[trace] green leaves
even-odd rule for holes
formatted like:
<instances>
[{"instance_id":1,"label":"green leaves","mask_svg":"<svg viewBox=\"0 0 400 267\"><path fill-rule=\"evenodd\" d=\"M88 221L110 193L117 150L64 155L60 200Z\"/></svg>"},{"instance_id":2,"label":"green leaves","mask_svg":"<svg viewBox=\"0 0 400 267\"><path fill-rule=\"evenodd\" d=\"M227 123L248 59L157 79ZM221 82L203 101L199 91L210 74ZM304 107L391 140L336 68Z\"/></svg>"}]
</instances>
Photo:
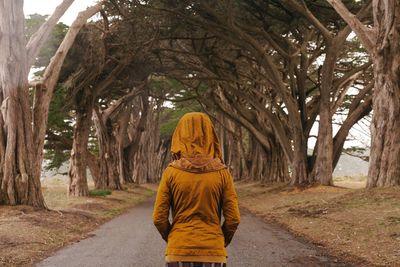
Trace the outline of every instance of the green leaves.
<instances>
[{"instance_id":1,"label":"green leaves","mask_svg":"<svg viewBox=\"0 0 400 267\"><path fill-rule=\"evenodd\" d=\"M162 122L160 126L160 130L161 138L166 139L171 137L175 129L177 124L182 116L188 112L199 111L201 110L200 106L198 103L192 102L187 105L183 106L175 106L167 108L161 113L161 120Z\"/></svg>"},{"instance_id":2,"label":"green leaves","mask_svg":"<svg viewBox=\"0 0 400 267\"><path fill-rule=\"evenodd\" d=\"M48 128L52 131L67 134L68 137L72 137L72 132L73 128L72 123L72 115L64 107L66 102L67 94L67 90L63 86L59 85L56 90L52 101L50 105L48 123Z\"/></svg>"},{"instance_id":3,"label":"green leaves","mask_svg":"<svg viewBox=\"0 0 400 267\"><path fill-rule=\"evenodd\" d=\"M65 142L72 142L73 134L73 118L69 111L65 109L64 105L65 105L67 95L67 91L63 86L59 85L56 90L52 101L50 104L48 120L48 133L51 133L51 137L49 134L47 135L46 146L44 157L48 160L48 164L46 165L46 169L58 169L64 162L68 160L69 156L69 144Z\"/></svg>"}]
</instances>

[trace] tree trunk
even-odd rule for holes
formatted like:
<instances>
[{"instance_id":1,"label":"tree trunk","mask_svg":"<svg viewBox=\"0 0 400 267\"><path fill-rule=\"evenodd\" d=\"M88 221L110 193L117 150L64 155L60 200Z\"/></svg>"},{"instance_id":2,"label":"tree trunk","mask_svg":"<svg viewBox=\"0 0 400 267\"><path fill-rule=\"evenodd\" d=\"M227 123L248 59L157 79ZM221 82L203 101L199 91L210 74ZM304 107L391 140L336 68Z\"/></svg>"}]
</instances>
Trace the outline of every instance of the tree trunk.
<instances>
[{"instance_id":1,"label":"tree trunk","mask_svg":"<svg viewBox=\"0 0 400 267\"><path fill-rule=\"evenodd\" d=\"M1 132L1 164L2 170L0 199L3 204L11 204L9 205L24 204L41 208L45 207L43 196L41 192L40 176L34 175L32 165L34 160L33 147L32 129L30 124L31 120L31 115L29 107L29 97L27 94L27 86L22 84L11 86L11 84L2 87L4 99L2 102L2 115L0 121L0 128L5 130Z\"/></svg>"},{"instance_id":2,"label":"tree trunk","mask_svg":"<svg viewBox=\"0 0 400 267\"><path fill-rule=\"evenodd\" d=\"M140 184L145 183L151 181L158 181L157 177L150 175L152 169L158 166L157 162L152 160L155 152L155 148L159 145L158 143L159 139L152 134L157 126L152 123L154 114L151 104L147 117L147 121L144 130L140 135L140 139L136 152L133 157L132 166L132 178L135 183Z\"/></svg>"},{"instance_id":3,"label":"tree trunk","mask_svg":"<svg viewBox=\"0 0 400 267\"><path fill-rule=\"evenodd\" d=\"M367 188L400 185L400 121L398 117L400 113L400 72L399 67L400 61L399 38L397 38L395 43L394 39L390 46L394 53L385 53L374 61L375 87L373 102L373 115L371 127L371 144L370 163L368 175Z\"/></svg>"},{"instance_id":4,"label":"tree trunk","mask_svg":"<svg viewBox=\"0 0 400 267\"><path fill-rule=\"evenodd\" d=\"M159 130L160 120L160 108L161 104L157 103L157 109L154 109L156 103L153 102L149 105L146 117L146 123L144 127L144 131L140 134L140 141L133 157L132 165L132 178L135 183L140 184L150 182L157 182L160 178L164 167L166 155L168 153L167 148L164 143L160 138Z\"/></svg>"},{"instance_id":5,"label":"tree trunk","mask_svg":"<svg viewBox=\"0 0 400 267\"><path fill-rule=\"evenodd\" d=\"M367 187L376 187L400 185L400 121L397 116L400 112L400 4L396 1L385 1L373 0L372 5L373 9L374 25L373 29L368 28L364 25L352 14L347 9L340 0L327 0L348 24L357 35L360 40L371 56L374 67L374 72L375 84L373 96L373 114L371 128L371 146L369 170L368 174Z\"/></svg>"},{"instance_id":6,"label":"tree trunk","mask_svg":"<svg viewBox=\"0 0 400 267\"><path fill-rule=\"evenodd\" d=\"M313 179L323 185L333 185L332 173L333 173L332 163L333 157L332 117L330 108L331 104L330 100L331 96L332 85L334 68L336 59L336 46L332 46L328 41L326 52L326 55L322 69L322 83L320 88L319 121L316 158L313 172L311 175L316 177Z\"/></svg>"},{"instance_id":7,"label":"tree trunk","mask_svg":"<svg viewBox=\"0 0 400 267\"><path fill-rule=\"evenodd\" d=\"M271 164L275 164L276 167L272 168L277 171L265 174L269 181L283 181L288 179L288 156L284 153L280 142L278 142L277 137L272 135L271 124L266 118L265 120L261 119L261 112L254 114L257 116L252 116L248 114L249 110L245 110L243 109L235 103L232 106L228 101L228 99L222 90L218 92L218 99L213 98L216 107L230 120L247 129L251 136L249 139L256 138L258 145L262 147L261 151L268 151L269 156L264 154L260 154L260 157L266 159L262 161L262 166L266 165L266 169L271 168ZM264 172L255 171L255 166L252 165L252 162L261 160L257 158L255 159L250 156L249 158L250 164L242 169L249 169L249 177L252 178L259 177ZM307 171L303 174L307 177ZM292 166L296 167L299 165L294 165ZM303 170L307 170L306 166Z\"/></svg>"},{"instance_id":8,"label":"tree trunk","mask_svg":"<svg viewBox=\"0 0 400 267\"><path fill-rule=\"evenodd\" d=\"M119 117L118 121L117 128L115 131L116 144L117 142L118 146L116 148L118 159L118 168L119 180L120 184L122 184L126 183L125 171L124 160L124 150L126 142L129 138L128 132L129 128L129 122L131 115L132 109L132 105L128 105L124 111Z\"/></svg>"},{"instance_id":9,"label":"tree trunk","mask_svg":"<svg viewBox=\"0 0 400 267\"><path fill-rule=\"evenodd\" d=\"M291 174L290 185L306 185L313 184L314 182L313 178L310 174L310 167L308 162L307 149L307 143L304 137L303 138L302 130L298 129L299 130L291 130L294 136L293 141L293 158L290 162L290 168Z\"/></svg>"},{"instance_id":10,"label":"tree trunk","mask_svg":"<svg viewBox=\"0 0 400 267\"><path fill-rule=\"evenodd\" d=\"M28 78L27 56L25 47L23 1L6 1L2 0L0 3L0 44L1 48L0 55L0 84L1 94L0 98L1 102L0 129L0 158L1 167L0 174L0 203L13 205L20 204L25 204L41 208L45 207L43 196L41 191L40 176L35 175L32 169L34 160L32 123L28 89Z\"/></svg>"},{"instance_id":11,"label":"tree trunk","mask_svg":"<svg viewBox=\"0 0 400 267\"><path fill-rule=\"evenodd\" d=\"M149 116L151 116L150 111L148 96L149 95L145 94L134 105L142 107L137 109L133 109L130 118L130 129L128 130L129 140L129 144L125 145L123 149L124 174L123 177L127 183L131 183L135 182L137 175L134 174L137 162L135 158L142 145L143 140L142 136L145 130L148 125Z\"/></svg>"},{"instance_id":12,"label":"tree trunk","mask_svg":"<svg viewBox=\"0 0 400 267\"><path fill-rule=\"evenodd\" d=\"M375 55L372 55L374 64L375 87L373 97L373 113L371 129L371 146L370 163L368 175L367 187L379 187L400 185L400 121L398 117L400 113L400 10L400 4L396 1L384 2L374 1L374 25L376 25L378 32Z\"/></svg>"},{"instance_id":13,"label":"tree trunk","mask_svg":"<svg viewBox=\"0 0 400 267\"><path fill-rule=\"evenodd\" d=\"M225 131L226 141L226 145L227 151L225 151L226 157L225 161L229 167L233 177L238 180L242 178L242 159L246 155L242 153L241 146L242 139L241 137L242 135L240 127L229 120L225 118L226 122L226 125L230 128L230 132ZM236 134L234 136L232 132Z\"/></svg>"},{"instance_id":14,"label":"tree trunk","mask_svg":"<svg viewBox=\"0 0 400 267\"><path fill-rule=\"evenodd\" d=\"M99 163L100 171L99 180L95 185L97 189L109 189L118 190L122 188L120 181L119 172L119 151L120 143L116 135L116 129L115 124L111 120L108 116L103 116L100 111L96 111L94 118L94 123L96 130L96 134L98 142L99 148Z\"/></svg>"},{"instance_id":15,"label":"tree trunk","mask_svg":"<svg viewBox=\"0 0 400 267\"><path fill-rule=\"evenodd\" d=\"M100 163L95 155L94 155L89 151L88 150L86 154L87 166L91 174L92 178L96 188L98 188L97 184L100 183L101 179L100 173L100 169L101 161Z\"/></svg>"},{"instance_id":16,"label":"tree trunk","mask_svg":"<svg viewBox=\"0 0 400 267\"><path fill-rule=\"evenodd\" d=\"M250 164L249 177L255 180L265 184L266 183L285 182L289 181L289 177L287 160L280 146L277 142L270 142L270 147L267 149L259 144L256 140L252 139L250 141L250 148L249 152L250 160Z\"/></svg>"},{"instance_id":17,"label":"tree trunk","mask_svg":"<svg viewBox=\"0 0 400 267\"><path fill-rule=\"evenodd\" d=\"M321 100L321 106L319 126L316 158L315 165L315 173L309 175L315 175L315 181L316 181L323 185L333 185L332 175L333 169L333 151L332 128L332 120L329 108L330 104L328 101L327 106L323 106Z\"/></svg>"},{"instance_id":18,"label":"tree trunk","mask_svg":"<svg viewBox=\"0 0 400 267\"><path fill-rule=\"evenodd\" d=\"M71 153L69 173L69 195L76 196L88 196L89 192L88 188L86 167L87 169L87 152L90 129L92 122L92 113L94 105L94 95L83 95L83 94L92 92L84 89L82 94L78 94L76 107L76 121L73 138L73 145Z\"/></svg>"}]
</instances>

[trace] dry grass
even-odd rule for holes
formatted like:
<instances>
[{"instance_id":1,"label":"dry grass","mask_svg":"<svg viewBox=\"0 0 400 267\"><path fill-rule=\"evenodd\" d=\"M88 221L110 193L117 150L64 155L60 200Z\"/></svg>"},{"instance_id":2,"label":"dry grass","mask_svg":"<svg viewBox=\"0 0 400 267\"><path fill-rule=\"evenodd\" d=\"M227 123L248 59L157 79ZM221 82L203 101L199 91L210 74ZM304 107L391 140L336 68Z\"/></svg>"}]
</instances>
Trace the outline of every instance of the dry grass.
<instances>
[{"instance_id":1,"label":"dry grass","mask_svg":"<svg viewBox=\"0 0 400 267\"><path fill-rule=\"evenodd\" d=\"M326 248L334 255L355 262L365 261L373 265L400 266L400 188L389 188L368 190L364 189L351 189L339 187L327 187L321 186L303 189L298 189L280 185L265 186L254 183L238 183L237 188L240 205L269 221L273 221L285 226L292 232Z\"/></svg>"},{"instance_id":2,"label":"dry grass","mask_svg":"<svg viewBox=\"0 0 400 267\"><path fill-rule=\"evenodd\" d=\"M152 191L142 187L132 185L128 187L123 191L113 191L111 195L104 197L68 197L66 187L61 181L53 181L43 186L43 192L50 211L37 211L30 207L24 206L10 207L0 206L0 266L31 266L36 262L44 258L56 250L72 242L88 237L90 231L106 221L120 214L130 207L154 194Z\"/></svg>"},{"instance_id":3,"label":"dry grass","mask_svg":"<svg viewBox=\"0 0 400 267\"><path fill-rule=\"evenodd\" d=\"M366 188L367 178L366 176L357 176L353 177L346 176L342 177L334 177L334 184L339 187L343 187L353 189L357 189Z\"/></svg>"}]
</instances>

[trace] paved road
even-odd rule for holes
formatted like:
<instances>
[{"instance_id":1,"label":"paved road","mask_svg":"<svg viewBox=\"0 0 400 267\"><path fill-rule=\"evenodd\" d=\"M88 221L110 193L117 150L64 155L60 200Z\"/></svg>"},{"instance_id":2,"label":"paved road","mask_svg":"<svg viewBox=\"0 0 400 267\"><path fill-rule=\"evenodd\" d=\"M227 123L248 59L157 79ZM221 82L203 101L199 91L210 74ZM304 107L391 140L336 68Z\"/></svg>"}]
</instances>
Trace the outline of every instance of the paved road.
<instances>
[{"instance_id":1,"label":"paved road","mask_svg":"<svg viewBox=\"0 0 400 267\"><path fill-rule=\"evenodd\" d=\"M103 225L93 232L93 236L61 250L51 257L38 264L37 267L47 267L51 266L58 267L88 267L113 266L152 267L165 266L163 259L165 244L152 224L151 217L154 198L136 206L126 213ZM311 245L298 240L281 228L267 224L260 219L242 209L241 214L241 223L231 244L228 248L228 267L239 267L290 266L347 266L319 254L318 249Z\"/></svg>"}]
</instances>

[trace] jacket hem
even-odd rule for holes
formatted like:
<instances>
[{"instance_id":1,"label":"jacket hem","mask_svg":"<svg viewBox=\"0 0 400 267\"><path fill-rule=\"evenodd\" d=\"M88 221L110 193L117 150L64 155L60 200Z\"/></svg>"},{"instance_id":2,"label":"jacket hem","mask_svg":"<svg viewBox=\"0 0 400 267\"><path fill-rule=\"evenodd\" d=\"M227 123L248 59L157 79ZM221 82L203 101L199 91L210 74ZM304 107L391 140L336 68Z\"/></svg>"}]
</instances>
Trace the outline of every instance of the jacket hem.
<instances>
[{"instance_id":1,"label":"jacket hem","mask_svg":"<svg viewBox=\"0 0 400 267\"><path fill-rule=\"evenodd\" d=\"M226 250L224 249L183 249L171 248L167 248L165 253L166 257L168 255L186 256L190 255L197 256L227 256Z\"/></svg>"}]
</instances>

